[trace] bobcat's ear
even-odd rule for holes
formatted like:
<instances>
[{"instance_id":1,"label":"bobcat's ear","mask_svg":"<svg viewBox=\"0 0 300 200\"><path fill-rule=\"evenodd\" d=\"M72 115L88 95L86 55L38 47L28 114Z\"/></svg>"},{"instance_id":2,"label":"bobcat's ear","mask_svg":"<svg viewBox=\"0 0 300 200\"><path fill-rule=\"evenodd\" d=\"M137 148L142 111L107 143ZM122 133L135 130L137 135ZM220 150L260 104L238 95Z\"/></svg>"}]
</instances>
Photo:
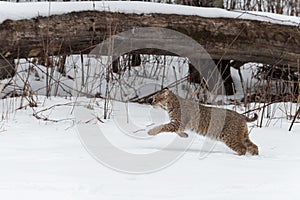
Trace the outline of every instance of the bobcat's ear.
<instances>
[{"instance_id":1,"label":"bobcat's ear","mask_svg":"<svg viewBox=\"0 0 300 200\"><path fill-rule=\"evenodd\" d=\"M167 95L171 92L168 90L168 88L164 89L162 91L163 94Z\"/></svg>"}]
</instances>

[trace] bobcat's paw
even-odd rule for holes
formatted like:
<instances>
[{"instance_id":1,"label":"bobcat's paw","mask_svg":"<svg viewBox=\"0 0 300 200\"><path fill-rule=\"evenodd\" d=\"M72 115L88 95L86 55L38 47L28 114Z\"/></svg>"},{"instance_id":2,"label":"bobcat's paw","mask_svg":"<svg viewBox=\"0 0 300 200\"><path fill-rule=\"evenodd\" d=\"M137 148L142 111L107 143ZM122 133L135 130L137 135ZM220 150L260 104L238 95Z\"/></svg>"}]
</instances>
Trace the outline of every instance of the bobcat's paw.
<instances>
[{"instance_id":1,"label":"bobcat's paw","mask_svg":"<svg viewBox=\"0 0 300 200\"><path fill-rule=\"evenodd\" d=\"M248 146L247 150L250 154L255 155L259 155L258 147L255 145L253 145L249 147Z\"/></svg>"},{"instance_id":2,"label":"bobcat's paw","mask_svg":"<svg viewBox=\"0 0 300 200\"><path fill-rule=\"evenodd\" d=\"M184 132L180 132L178 133L177 133L180 137L187 138L188 136L188 134Z\"/></svg>"},{"instance_id":3,"label":"bobcat's paw","mask_svg":"<svg viewBox=\"0 0 300 200\"><path fill-rule=\"evenodd\" d=\"M153 128L148 131L148 135L157 135L158 134L160 129L159 129L156 127Z\"/></svg>"}]
</instances>

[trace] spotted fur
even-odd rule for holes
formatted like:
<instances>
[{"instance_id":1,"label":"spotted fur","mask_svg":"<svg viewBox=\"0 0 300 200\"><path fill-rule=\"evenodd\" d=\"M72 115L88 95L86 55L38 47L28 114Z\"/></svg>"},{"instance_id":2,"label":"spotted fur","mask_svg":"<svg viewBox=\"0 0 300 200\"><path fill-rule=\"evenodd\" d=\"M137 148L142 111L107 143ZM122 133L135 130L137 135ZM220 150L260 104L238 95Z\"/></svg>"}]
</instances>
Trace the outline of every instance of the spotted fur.
<instances>
[{"instance_id":1,"label":"spotted fur","mask_svg":"<svg viewBox=\"0 0 300 200\"><path fill-rule=\"evenodd\" d=\"M258 147L250 140L247 125L246 123L255 121L259 117L255 114L254 118L250 118L231 110L205 106L179 97L167 89L165 89L155 95L152 101L152 105L158 105L168 112L170 119L169 123L157 126L148 131L148 135L156 135L162 132L175 132L181 137L188 137L188 134L183 131L190 129L200 134L225 143L230 148L238 153L238 155L245 155L246 151L254 155L258 155Z\"/></svg>"}]
</instances>

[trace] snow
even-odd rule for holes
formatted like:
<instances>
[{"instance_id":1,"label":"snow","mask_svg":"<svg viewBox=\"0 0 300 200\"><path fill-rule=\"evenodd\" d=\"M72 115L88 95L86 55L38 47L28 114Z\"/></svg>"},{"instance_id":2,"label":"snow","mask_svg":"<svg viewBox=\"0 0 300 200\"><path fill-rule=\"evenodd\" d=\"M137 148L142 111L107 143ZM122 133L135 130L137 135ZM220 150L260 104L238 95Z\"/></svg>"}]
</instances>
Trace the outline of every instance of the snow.
<instances>
[{"instance_id":1,"label":"snow","mask_svg":"<svg viewBox=\"0 0 300 200\"><path fill-rule=\"evenodd\" d=\"M290 122L279 114L280 120L274 121L270 127L259 128L250 123L248 127L254 127L251 132L250 137L259 146L260 156L238 156L231 150L221 143L217 142L214 149L203 157L199 157L200 153L207 150L201 147L205 141L205 137L197 136L192 145L181 158L168 167L154 173L138 175L120 173L104 166L95 160L84 148L77 133L78 124L74 123L74 116L71 111L72 106L59 106L43 114L52 119L70 119L56 123L34 119L31 108L16 110L20 104L20 98L13 98L0 100L2 117L0 139L0 190L1 198L6 200L25 199L68 199L72 200L103 199L129 200L152 199L226 199L230 200L239 199L278 199L287 198L293 200L299 199L300 157L300 126L296 123L292 132L287 131ZM151 153L165 147L167 143L177 138L175 134L167 133L145 140L138 140L123 133L118 127L113 117L98 125L111 140L129 152ZM154 109L158 118L164 111L147 105L130 104L132 119L137 119L139 124L147 124L149 119L146 113L141 114L141 110ZM39 108L32 108L37 111L52 105L74 102L74 99L54 98L47 99L39 95ZM92 102L86 98L80 98L76 100L82 105L92 104L96 110L85 109L89 112L96 113L103 121L101 106L104 101L97 99ZM120 108L126 104L114 102L116 114L122 114ZM168 151L183 151L180 147ZM158 119L155 123L162 123L165 119ZM275 105L283 108L283 103ZM90 123L91 126L95 121ZM143 163L147 165L151 163Z\"/></svg>"},{"instance_id":2,"label":"snow","mask_svg":"<svg viewBox=\"0 0 300 200\"><path fill-rule=\"evenodd\" d=\"M154 137L149 137L146 132L154 126L169 121L168 117L164 110L147 105L110 101L110 119L103 120L103 100L83 97L69 97L63 90L59 91L61 97L55 97L45 98L43 89L45 82L42 71L45 67L39 66L31 68L33 75L28 75L29 64L21 60L18 69L19 76L15 77L13 83L22 88L21 77L28 78L33 89L38 95L33 97L38 103L38 107L32 108L25 106L29 103L22 97L1 99L0 104L1 119L0 124L0 193L2 199L11 200L24 199L37 200L41 199L82 200L104 199L113 200L139 200L156 199L160 200L171 199L179 200L218 199L232 200L239 199L278 199L287 198L293 200L299 199L300 157L300 126L298 118L291 132L287 131L292 120L287 120L289 113L294 113L298 105L289 102L273 104L270 112L273 119L263 118L263 128L256 127L260 121L248 124L251 140L257 144L260 152L260 156L239 156L222 143L209 140L192 132L188 132L192 142L186 150L181 144L187 140L178 137L175 133L163 133ZM121 169L99 161L92 151L88 149L83 137L91 132L80 132L81 126L96 127L113 146L102 146L102 142L95 140L96 144L108 157L121 163ZM147 156L164 150L171 155L179 155L174 161L163 165L149 173L149 168L153 163L153 158L147 159L143 162L133 162L122 156L112 153L116 147L130 154ZM77 80L81 80L80 61L77 56L71 56L67 61L67 72ZM119 172L129 164L145 167L145 173L133 174ZM80 85L80 81L76 84L58 74L53 77L69 85ZM175 68L184 62L173 57L172 62L167 58L168 65ZM225 107L241 113L245 111L245 107L229 105ZM79 108L88 113L88 117L84 118L73 111ZM246 82L251 73L249 66L242 70ZM57 122L38 120L32 114L44 110L37 114L46 119L59 121ZM168 79L174 75L172 70L165 69ZM171 147L168 145L176 140L180 142ZM238 84L238 77L235 71L233 78ZM178 74L184 75L186 71L182 68ZM76 66L77 74L71 70L75 70L71 66ZM156 81L161 82L159 72ZM252 104L250 108L261 106ZM132 123L126 127L128 119ZM85 58L87 63L94 62ZM98 75L90 70L90 74ZM260 116L262 111L257 111ZM241 90L240 84L237 89ZM93 81L99 82L97 78Z\"/></svg>"},{"instance_id":3,"label":"snow","mask_svg":"<svg viewBox=\"0 0 300 200\"><path fill-rule=\"evenodd\" d=\"M163 60L159 57L155 56L143 55L141 67L133 68L129 71L128 69L120 75L121 79L116 78L110 81L109 90L112 98L122 101L127 101L132 98L137 96L142 97L160 89L162 82L164 87L169 85L187 76L188 72L187 58L173 57L167 56L164 64ZM76 96L75 91L94 95L100 93L102 97L105 95L106 87L106 75L107 63L108 61L106 55L98 59L84 55L84 65L82 66L80 55L72 55L67 57L65 67L68 76L64 76L56 70L48 69L48 74L51 74L51 95L56 96ZM47 70L44 66L28 62L24 59L20 59L18 62L17 72L19 76L14 76L12 80L3 80L2 83L10 82L9 86L4 89L0 96L1 99L7 94L17 90L18 91L24 87L24 83L28 79L29 84L34 93L40 95L46 95L47 82L46 75ZM184 96L188 87L186 83L177 84L176 90ZM85 81L83 88L82 79ZM83 79L82 77L82 73L85 73ZM167 76L169 78L163 78L163 76ZM57 58L53 58L54 62ZM82 71L83 66L84 70Z\"/></svg>"},{"instance_id":4,"label":"snow","mask_svg":"<svg viewBox=\"0 0 300 200\"><path fill-rule=\"evenodd\" d=\"M239 156L222 143L215 142L188 131L192 144L186 149L179 145L187 141L172 133L163 133L154 137L147 136L147 130L169 120L164 110L147 105L110 101L109 119L103 120L103 100L83 97L70 97L69 90L76 88L80 89L82 73L79 56L70 56L67 61L67 75L73 77L72 80L53 71L53 88L60 97L45 98L45 66L33 65L21 60L18 66L18 75L11 80L12 85L5 88L1 95L17 88L23 88L24 80L28 79L39 107L29 107L26 99L21 97L0 99L0 120L0 191L1 199L11 200L24 199L37 200L41 199L84 200L100 199L117 200L173 199L177 200L220 199L228 200L243 199L299 199L300 159L300 126L298 118L291 132L287 131L291 122L287 113L294 113L299 105L288 102L273 104L270 111L272 119L264 118L262 128L257 127L260 121L248 124L251 140L257 144L260 152L260 156ZM97 127L114 146L110 147L98 145L101 149L125 166L129 161L124 157L109 153L116 147L128 153L143 155L158 153L162 150L180 155L176 160L150 173L142 173L138 175L117 171L98 161L87 147L82 137L90 133L79 133L82 126ZM164 13L193 14L208 17L236 17L242 13L235 11L231 12L218 9L196 8L163 4L132 2L95 2L95 9L119 12L147 14L160 12ZM93 2L78 2L24 3L20 4L0 2L0 23L9 18L13 20L43 16L58 14L82 10L93 10ZM153 65L143 66L143 77L136 71L131 71L137 78L133 81L124 72L121 84L128 91L127 85L146 85L155 80L161 84L162 72L157 72L155 77L148 70ZM95 67L94 71L87 66L85 77L89 84L84 91L92 93L99 91L99 83L105 79L103 70L96 62L85 57L86 62ZM252 12L240 16L254 19L289 25L298 25L299 18ZM171 61L167 58L167 65L171 67L164 72L168 78L164 84L174 81L174 75L185 76L187 72L187 64L178 58ZM79 108L90 114L88 118L79 121L74 108ZM236 71L232 70L235 83L240 94L242 90ZM142 163L137 162L130 164L148 167L152 165L153 160L149 159ZM242 72L245 80L250 79L251 71L246 67ZM245 111L243 106L225 106L241 113ZM37 115L49 121L35 119L33 114L43 110ZM171 147L167 146L178 139L180 144ZM125 127L129 117L134 126ZM184 92L184 85L180 85L177 90ZM64 89L55 83L64 83ZM261 106L258 104L251 104L251 108ZM257 14L269 17L256 18ZM139 91L148 92L148 88L143 88ZM114 87L118 88L118 84L114 83ZM261 111L258 112L261 120Z\"/></svg>"},{"instance_id":5,"label":"snow","mask_svg":"<svg viewBox=\"0 0 300 200\"><path fill-rule=\"evenodd\" d=\"M251 140L259 146L260 156L239 156L222 143L215 142L191 132L188 132L192 142L187 149L180 144L186 141L173 133L163 133L154 137L149 137L146 132L154 126L169 121L167 114L161 109L147 105L110 101L110 119L103 120L103 100L83 97L71 97L61 89L58 93L63 97L51 97L47 99L44 95L45 78L42 72L46 67L36 66L31 68L32 75L28 74L29 64L21 60L18 66L18 74L12 82L22 88L21 77L28 78L32 88L38 95L34 97L39 107L33 108L26 106L28 103L23 97L0 99L0 120L0 193L2 199L11 200L24 199L37 200L41 199L82 200L104 199L121 200L173 199L177 200L220 199L230 200L241 199L278 199L287 198L293 200L299 199L300 157L300 125L298 119L291 132L287 131L292 120L286 120L289 112L294 113L298 105L287 102L273 104L270 112L273 119L263 118L263 128L256 127L260 121L248 124ZM147 171L138 175L120 172L128 163L148 169L153 165L153 158L148 159L144 162L133 162L122 156L113 153L115 146L127 153L137 155L160 154L162 149L173 155L179 155L173 161L151 172ZM111 158L120 162L122 167L117 169L107 163L100 162L86 144L82 136L91 134L87 132L79 133L82 126L95 127L100 131L113 146L103 146L99 140L95 140L101 150ZM67 60L67 73L80 82L75 83L58 74L53 77L68 85L81 85L80 60L78 56L70 56ZM167 59L168 65L177 70L177 66L182 66L181 71L177 71L178 76L187 73L182 65L183 61L175 57ZM249 78L252 72L247 65L242 71L246 82ZM75 113L74 106L90 114L85 118ZM243 113L245 107L229 105L225 107ZM38 120L32 114L44 110L37 115L47 119L60 121L56 122ZM238 80L237 72L233 72L233 78L239 91L241 90ZM170 81L174 71L166 69L165 73ZM87 63L95 64L93 60L84 58ZM89 71L90 75L99 76L95 71ZM147 66L143 66L144 74L148 74ZM128 118L133 122L126 127ZM161 82L160 76L157 72L157 81ZM170 147L176 139L180 142ZM260 104L252 104L250 109ZM128 79L125 72L123 79ZM102 67L96 67L100 72ZM99 82L97 78L93 81ZM97 117L105 123L100 122Z\"/></svg>"},{"instance_id":6,"label":"snow","mask_svg":"<svg viewBox=\"0 0 300 200\"><path fill-rule=\"evenodd\" d=\"M176 5L156 3L144 2L114 1L98 1L94 2L90 1L91 2L42 2L22 3L0 2L0 23L7 19L15 20L28 19L40 16L47 16L73 12L76 11L85 11L89 10L106 11L126 13L132 13L148 15L154 13L170 14L189 15L194 15L207 18L236 18L260 21L269 22L279 24L295 26L299 26L300 22L300 17L287 16L269 13L241 11L228 11L223 9L213 8L206 8Z\"/></svg>"}]
</instances>

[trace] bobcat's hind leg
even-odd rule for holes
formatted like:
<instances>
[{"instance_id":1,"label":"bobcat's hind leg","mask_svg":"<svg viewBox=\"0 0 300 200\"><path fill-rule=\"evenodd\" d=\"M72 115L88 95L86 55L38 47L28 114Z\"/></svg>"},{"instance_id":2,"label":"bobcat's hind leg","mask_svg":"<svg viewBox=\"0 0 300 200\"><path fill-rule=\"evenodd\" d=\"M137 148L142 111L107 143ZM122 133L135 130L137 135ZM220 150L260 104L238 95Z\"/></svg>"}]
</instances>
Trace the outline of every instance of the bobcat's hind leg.
<instances>
[{"instance_id":1,"label":"bobcat's hind leg","mask_svg":"<svg viewBox=\"0 0 300 200\"><path fill-rule=\"evenodd\" d=\"M248 131L247 129L244 133L244 143L246 147L248 152L253 155L258 155L259 153L257 145L256 145L251 141L249 137Z\"/></svg>"},{"instance_id":2,"label":"bobcat's hind leg","mask_svg":"<svg viewBox=\"0 0 300 200\"><path fill-rule=\"evenodd\" d=\"M230 148L234 151L238 153L238 155L245 155L247 150L245 144L244 146L243 142L237 139L233 139L235 140L224 140L223 142Z\"/></svg>"}]
</instances>

